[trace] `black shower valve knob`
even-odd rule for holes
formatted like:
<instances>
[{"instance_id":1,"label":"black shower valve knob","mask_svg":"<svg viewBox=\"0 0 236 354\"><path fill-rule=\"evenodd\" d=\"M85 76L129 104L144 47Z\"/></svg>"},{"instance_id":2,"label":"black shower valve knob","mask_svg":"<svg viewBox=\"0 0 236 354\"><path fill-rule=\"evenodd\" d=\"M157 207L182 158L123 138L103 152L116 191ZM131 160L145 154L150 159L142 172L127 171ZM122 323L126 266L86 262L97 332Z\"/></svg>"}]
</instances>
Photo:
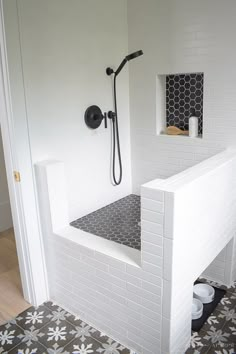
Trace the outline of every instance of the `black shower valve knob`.
<instances>
[{"instance_id":1,"label":"black shower valve knob","mask_svg":"<svg viewBox=\"0 0 236 354\"><path fill-rule=\"evenodd\" d=\"M104 115L101 110L98 106L94 105L92 105L87 108L84 115L85 122L88 127L92 129L97 129L101 124L104 119L104 125L106 129L107 127L107 117L110 118L114 119L115 115L116 114L111 111L110 110L107 114L105 111ZM109 115L110 113L110 117Z\"/></svg>"},{"instance_id":2,"label":"black shower valve knob","mask_svg":"<svg viewBox=\"0 0 236 354\"><path fill-rule=\"evenodd\" d=\"M114 120L116 117L116 113L112 111L108 111L108 118Z\"/></svg>"}]
</instances>

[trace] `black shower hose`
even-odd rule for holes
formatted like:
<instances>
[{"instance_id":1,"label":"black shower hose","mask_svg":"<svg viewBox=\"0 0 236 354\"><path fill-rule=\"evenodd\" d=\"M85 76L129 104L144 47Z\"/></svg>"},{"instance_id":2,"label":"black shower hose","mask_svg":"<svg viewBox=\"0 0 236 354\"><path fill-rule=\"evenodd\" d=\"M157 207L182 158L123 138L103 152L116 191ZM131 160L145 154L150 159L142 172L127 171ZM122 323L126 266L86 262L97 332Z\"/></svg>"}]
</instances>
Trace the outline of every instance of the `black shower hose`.
<instances>
[{"instance_id":1,"label":"black shower hose","mask_svg":"<svg viewBox=\"0 0 236 354\"><path fill-rule=\"evenodd\" d=\"M119 185L121 183L122 179L122 162L120 148L119 134L118 119L117 103L116 86L116 74L114 77L114 100L115 116L112 120L113 124L112 123L113 136L113 140L112 165L113 181L115 185ZM117 150L119 166L119 177L117 180L116 173L116 147L117 145Z\"/></svg>"}]
</instances>

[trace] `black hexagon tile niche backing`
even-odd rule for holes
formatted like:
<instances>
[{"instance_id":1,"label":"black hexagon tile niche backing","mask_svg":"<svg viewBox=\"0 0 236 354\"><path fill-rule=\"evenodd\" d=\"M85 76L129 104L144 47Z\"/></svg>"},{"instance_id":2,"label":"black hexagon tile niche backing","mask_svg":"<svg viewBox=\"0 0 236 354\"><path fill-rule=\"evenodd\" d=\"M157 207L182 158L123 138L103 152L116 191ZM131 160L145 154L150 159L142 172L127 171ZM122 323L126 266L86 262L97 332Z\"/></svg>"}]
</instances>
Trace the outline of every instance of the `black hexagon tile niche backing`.
<instances>
[{"instance_id":1,"label":"black hexagon tile niche backing","mask_svg":"<svg viewBox=\"0 0 236 354\"><path fill-rule=\"evenodd\" d=\"M127 246L133 248L140 250L141 248L140 205L140 197L136 195L132 194L117 201L72 222L70 225L84 231Z\"/></svg>"},{"instance_id":2,"label":"black hexagon tile niche backing","mask_svg":"<svg viewBox=\"0 0 236 354\"><path fill-rule=\"evenodd\" d=\"M189 130L189 118L192 112L194 111L199 120L198 133L202 136L203 124L203 97L204 73L192 73L188 74L184 74L166 75L166 120L167 126L175 126L181 129L185 130Z\"/></svg>"}]
</instances>

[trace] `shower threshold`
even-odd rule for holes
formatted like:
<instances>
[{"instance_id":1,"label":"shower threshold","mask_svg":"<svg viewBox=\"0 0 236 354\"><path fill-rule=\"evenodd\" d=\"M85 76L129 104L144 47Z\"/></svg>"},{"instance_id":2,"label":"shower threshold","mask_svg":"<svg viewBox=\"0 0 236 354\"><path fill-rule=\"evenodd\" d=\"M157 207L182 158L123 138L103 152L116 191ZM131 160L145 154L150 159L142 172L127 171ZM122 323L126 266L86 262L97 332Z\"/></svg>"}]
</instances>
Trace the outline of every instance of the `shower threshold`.
<instances>
[{"instance_id":1,"label":"shower threshold","mask_svg":"<svg viewBox=\"0 0 236 354\"><path fill-rule=\"evenodd\" d=\"M122 244L140 251L141 247L140 206L141 201L139 196L131 194L106 206L80 218L70 223L70 225L76 228L117 243Z\"/></svg>"}]
</instances>

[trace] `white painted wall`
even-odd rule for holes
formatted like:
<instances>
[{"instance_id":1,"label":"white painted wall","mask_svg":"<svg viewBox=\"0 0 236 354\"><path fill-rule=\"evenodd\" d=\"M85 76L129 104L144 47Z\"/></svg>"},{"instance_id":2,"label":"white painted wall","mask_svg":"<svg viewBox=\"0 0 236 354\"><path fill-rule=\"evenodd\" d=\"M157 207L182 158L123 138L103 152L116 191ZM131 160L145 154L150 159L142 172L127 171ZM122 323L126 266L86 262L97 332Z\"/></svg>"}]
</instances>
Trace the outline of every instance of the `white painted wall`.
<instances>
[{"instance_id":1,"label":"white painted wall","mask_svg":"<svg viewBox=\"0 0 236 354\"><path fill-rule=\"evenodd\" d=\"M13 226L12 225L12 221L11 210L10 205L8 188L6 175L6 171L4 157L2 142L1 129L0 131L0 232L8 229Z\"/></svg>"},{"instance_id":2,"label":"white painted wall","mask_svg":"<svg viewBox=\"0 0 236 354\"><path fill-rule=\"evenodd\" d=\"M81 1L73 0L69 2L65 0L17 0L6 0L4 4L4 10L6 15L10 6L17 3L19 19L22 60L26 102L33 163L48 158L58 159L64 161L66 166L66 175L69 198L69 213L72 220L122 197L131 193L130 151L129 98L128 65L120 75L118 81L119 116L122 157L123 161L124 177L120 187L112 187L110 180L111 126L106 131L103 124L96 132L88 129L84 122L84 112L89 105L96 104L104 111L113 110L111 78L106 75L105 70L107 66L117 67L127 53L128 47L127 22L127 1L105 0L95 1L91 0ZM7 27L7 38L8 52L14 45L9 35L15 29L8 20ZM11 54L10 67L11 84L16 86L14 60ZM12 103L16 108L17 102Z\"/></svg>"},{"instance_id":3,"label":"white painted wall","mask_svg":"<svg viewBox=\"0 0 236 354\"><path fill-rule=\"evenodd\" d=\"M236 88L235 84L236 74L235 66L236 56L236 48L233 44L236 30L236 2L232 0L223 1L207 0L196 1L192 0L128 0L129 52L138 47L143 48L144 54L138 65L134 63L130 68L130 99L132 150L132 176L134 192L139 193L141 183L160 177L168 177L210 156L226 147L235 146L236 142L236 123L235 119L236 109ZM156 113L156 78L158 74L163 74L185 72L200 72L204 72L204 134L203 139L191 139L183 137L157 136L156 131L157 121L161 118Z\"/></svg>"}]
</instances>

